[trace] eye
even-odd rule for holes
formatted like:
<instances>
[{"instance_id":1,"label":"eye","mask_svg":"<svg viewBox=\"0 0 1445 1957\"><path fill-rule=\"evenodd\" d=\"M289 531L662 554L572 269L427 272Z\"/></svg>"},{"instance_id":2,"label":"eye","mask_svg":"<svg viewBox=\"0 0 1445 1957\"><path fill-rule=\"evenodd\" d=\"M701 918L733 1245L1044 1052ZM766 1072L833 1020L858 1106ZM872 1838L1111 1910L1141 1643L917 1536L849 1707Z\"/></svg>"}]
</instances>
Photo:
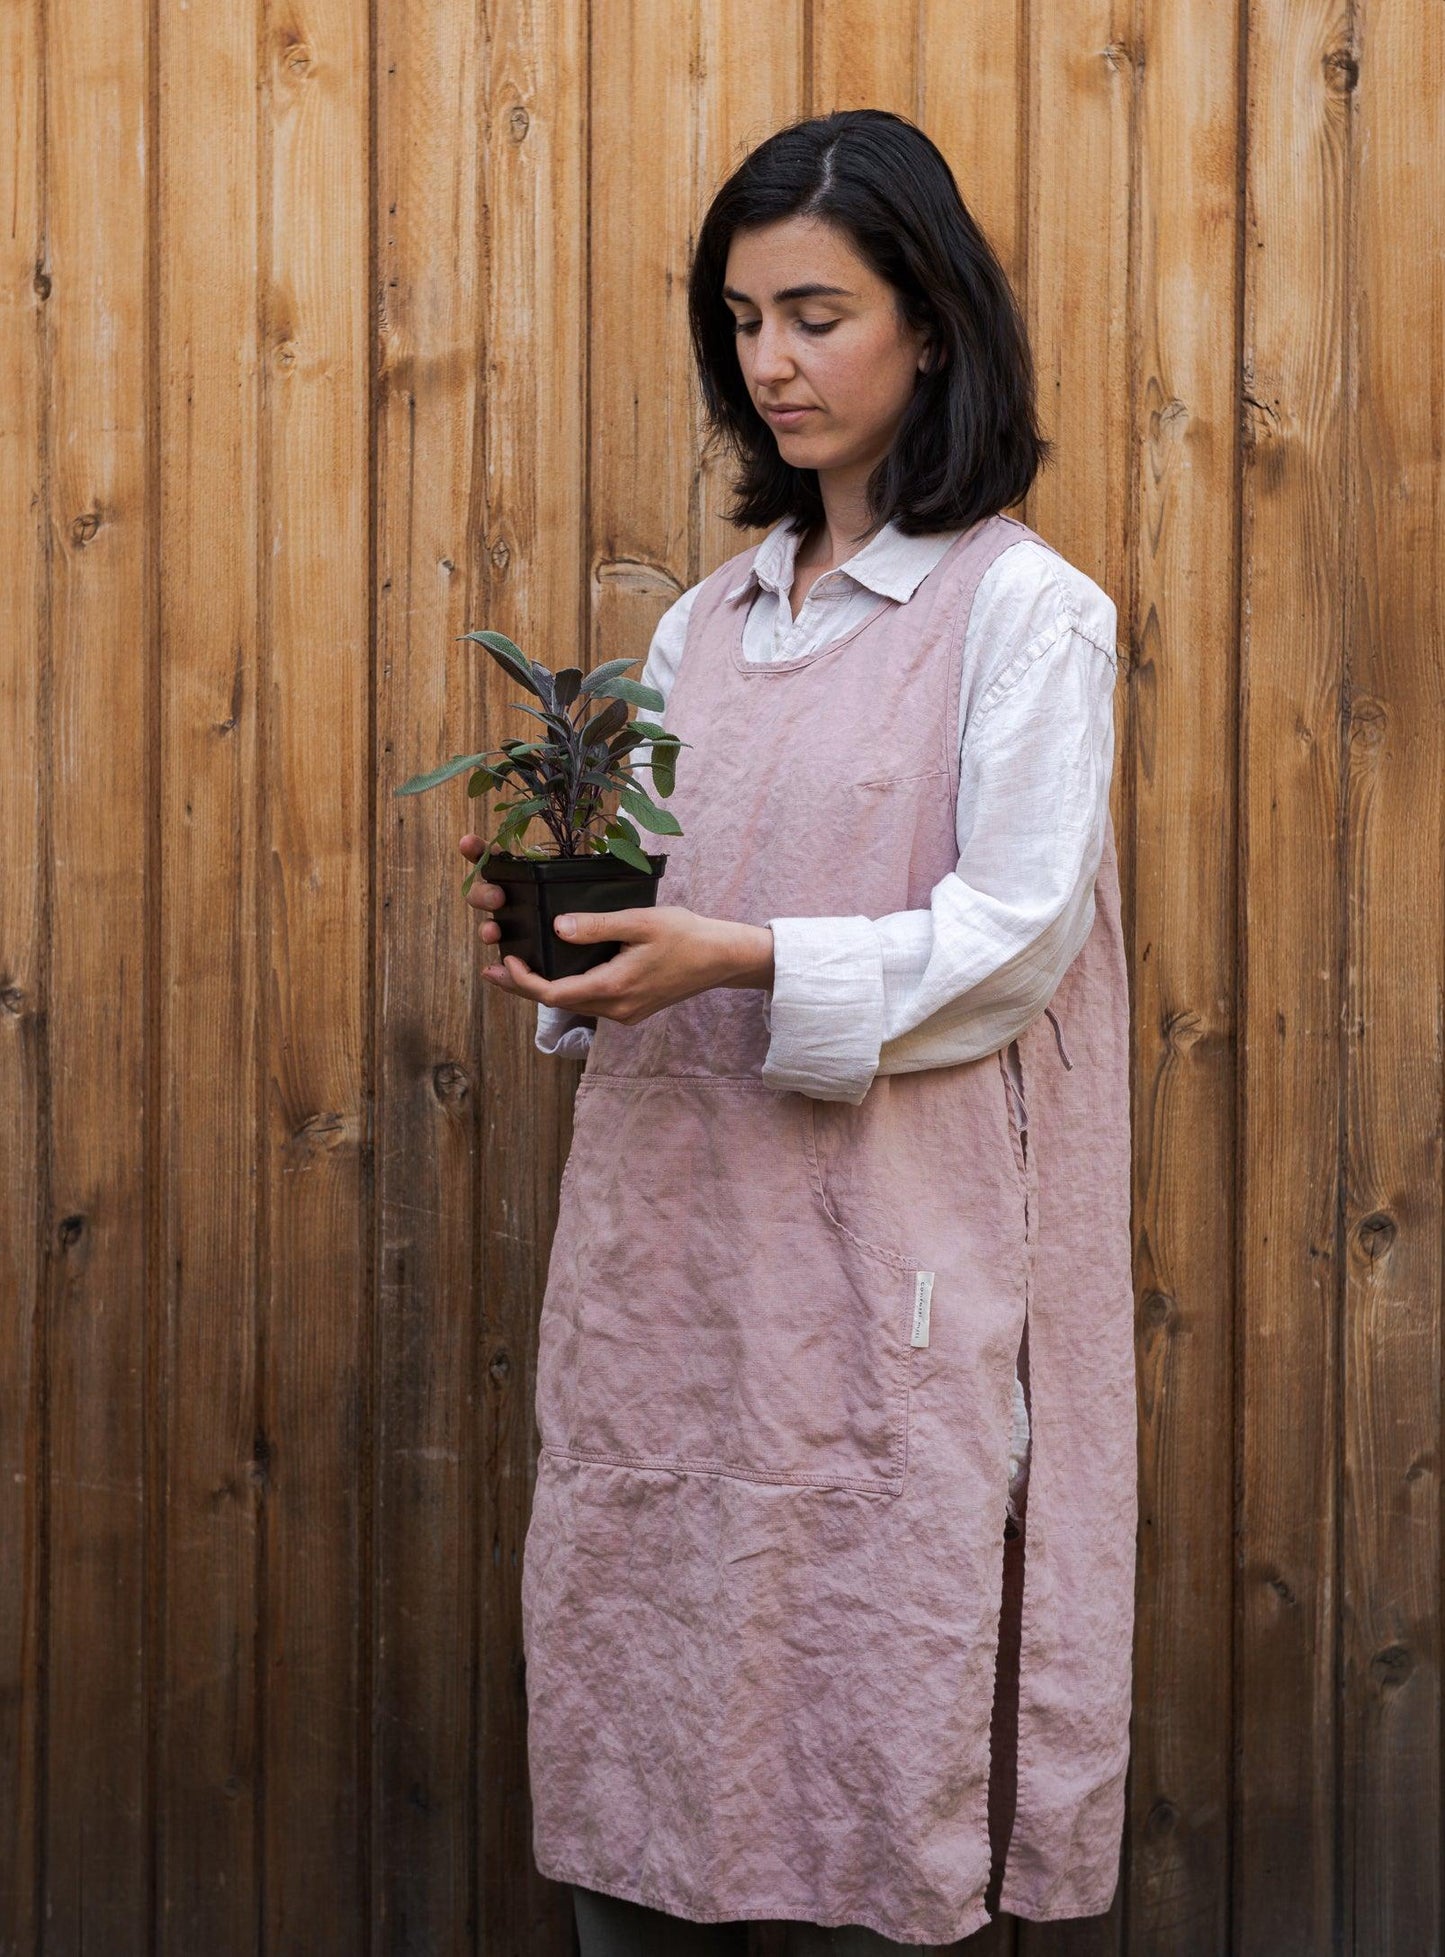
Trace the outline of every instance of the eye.
<instances>
[{"instance_id":1,"label":"eye","mask_svg":"<svg viewBox=\"0 0 1445 1957\"><path fill-rule=\"evenodd\" d=\"M820 336L832 331L838 323L836 320L822 323L812 323L800 320L796 322L804 333L815 336ZM733 317L734 334L754 333L760 325L760 321L741 321Z\"/></svg>"}]
</instances>

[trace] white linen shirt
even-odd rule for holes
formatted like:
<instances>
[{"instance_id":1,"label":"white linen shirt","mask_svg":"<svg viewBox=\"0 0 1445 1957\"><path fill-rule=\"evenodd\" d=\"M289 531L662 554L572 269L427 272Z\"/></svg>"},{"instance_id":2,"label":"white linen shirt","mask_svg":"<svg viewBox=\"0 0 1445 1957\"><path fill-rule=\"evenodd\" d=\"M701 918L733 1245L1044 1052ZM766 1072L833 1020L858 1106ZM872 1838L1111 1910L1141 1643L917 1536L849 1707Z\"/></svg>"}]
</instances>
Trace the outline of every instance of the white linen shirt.
<instances>
[{"instance_id":1,"label":"white linen shirt","mask_svg":"<svg viewBox=\"0 0 1445 1957\"><path fill-rule=\"evenodd\" d=\"M1113 695L1117 667L1116 608L1102 588L1061 557L1023 536L994 559L979 582L967 624L959 719L958 865L933 888L928 908L883 916L771 918L775 982L763 1009L771 1038L760 1078L776 1087L858 1105L875 1076L964 1062L1006 1047L1045 1007L1094 924L1094 881L1103 847L1114 746ZM907 537L890 522L852 556L816 579L794 619L789 598L801 531L785 518L762 539L750 571L727 595L756 590L744 626L744 656L759 661L804 657L849 632L885 596L904 605L961 531ZM641 675L667 698L682 657L689 617L700 583L686 590L659 619ZM585 1059L596 1018L538 1004L535 1044L544 1053ZM1029 1432L1025 1395L1015 1377L1007 1507L1011 1517L1027 1480Z\"/></svg>"}]
</instances>

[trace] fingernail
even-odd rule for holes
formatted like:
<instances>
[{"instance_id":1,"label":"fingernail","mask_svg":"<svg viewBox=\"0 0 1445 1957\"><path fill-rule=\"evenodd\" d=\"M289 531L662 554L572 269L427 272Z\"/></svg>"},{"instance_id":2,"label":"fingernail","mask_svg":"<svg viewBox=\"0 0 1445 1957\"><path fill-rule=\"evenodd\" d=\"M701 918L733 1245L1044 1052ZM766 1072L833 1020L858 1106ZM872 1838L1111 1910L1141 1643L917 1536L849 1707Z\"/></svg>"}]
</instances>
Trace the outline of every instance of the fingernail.
<instances>
[{"instance_id":1,"label":"fingernail","mask_svg":"<svg viewBox=\"0 0 1445 1957\"><path fill-rule=\"evenodd\" d=\"M571 915L559 917L556 921L557 932L566 937L570 937L574 934L575 922Z\"/></svg>"}]
</instances>

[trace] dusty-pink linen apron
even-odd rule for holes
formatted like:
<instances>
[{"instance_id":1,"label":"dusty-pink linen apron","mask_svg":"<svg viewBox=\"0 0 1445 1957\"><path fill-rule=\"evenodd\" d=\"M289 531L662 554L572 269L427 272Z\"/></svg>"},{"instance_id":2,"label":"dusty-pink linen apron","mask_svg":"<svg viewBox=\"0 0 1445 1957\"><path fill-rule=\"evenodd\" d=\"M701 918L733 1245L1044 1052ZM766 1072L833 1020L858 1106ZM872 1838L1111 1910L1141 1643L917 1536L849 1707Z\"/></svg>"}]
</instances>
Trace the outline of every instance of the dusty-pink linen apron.
<instances>
[{"instance_id":1,"label":"dusty-pink linen apron","mask_svg":"<svg viewBox=\"0 0 1445 1957\"><path fill-rule=\"evenodd\" d=\"M542 1450L525 1553L523 1603L535 1857L542 1873L703 1921L755 1918L866 1925L900 1942L950 1943L987 1922L989 1765L1014 1369L1027 1312L1032 1433L1019 1674L1017 1802L999 1906L1031 1919L1092 1914L1108 1908L1116 1883L1128 1746L1136 1495L1126 980L1112 829L1096 884L1094 928L1048 1006L1020 1035L1021 1098L999 1052L966 1064L875 1078L858 1106L773 1089L759 1079L769 1039L762 991L717 987L629 1027L601 1017L579 1088L542 1315L536 1392ZM968 611L992 558L1033 531L997 515L961 536L905 605L885 598L853 632L807 656L761 665L743 657L748 550L721 566L699 590L666 721L684 739L662 902L756 924L776 915L880 915L928 905L931 887L956 865L957 718Z\"/></svg>"}]
</instances>

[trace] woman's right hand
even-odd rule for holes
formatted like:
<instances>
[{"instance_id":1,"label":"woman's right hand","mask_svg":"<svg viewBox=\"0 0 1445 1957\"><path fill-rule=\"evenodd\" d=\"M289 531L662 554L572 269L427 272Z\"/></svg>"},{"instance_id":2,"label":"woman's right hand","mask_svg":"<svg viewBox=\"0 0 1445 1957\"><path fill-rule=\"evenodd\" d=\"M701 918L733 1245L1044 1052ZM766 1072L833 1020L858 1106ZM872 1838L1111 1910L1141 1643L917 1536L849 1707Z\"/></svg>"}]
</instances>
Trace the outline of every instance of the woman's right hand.
<instances>
[{"instance_id":1,"label":"woman's right hand","mask_svg":"<svg viewBox=\"0 0 1445 1957\"><path fill-rule=\"evenodd\" d=\"M479 876L465 896L468 906L486 913L477 933L483 942L494 944L501 939L501 925L491 914L505 902L505 892L500 886L486 882ZM464 834L459 841L460 851L469 862L475 863L481 856L483 849L482 839L472 834Z\"/></svg>"}]
</instances>

